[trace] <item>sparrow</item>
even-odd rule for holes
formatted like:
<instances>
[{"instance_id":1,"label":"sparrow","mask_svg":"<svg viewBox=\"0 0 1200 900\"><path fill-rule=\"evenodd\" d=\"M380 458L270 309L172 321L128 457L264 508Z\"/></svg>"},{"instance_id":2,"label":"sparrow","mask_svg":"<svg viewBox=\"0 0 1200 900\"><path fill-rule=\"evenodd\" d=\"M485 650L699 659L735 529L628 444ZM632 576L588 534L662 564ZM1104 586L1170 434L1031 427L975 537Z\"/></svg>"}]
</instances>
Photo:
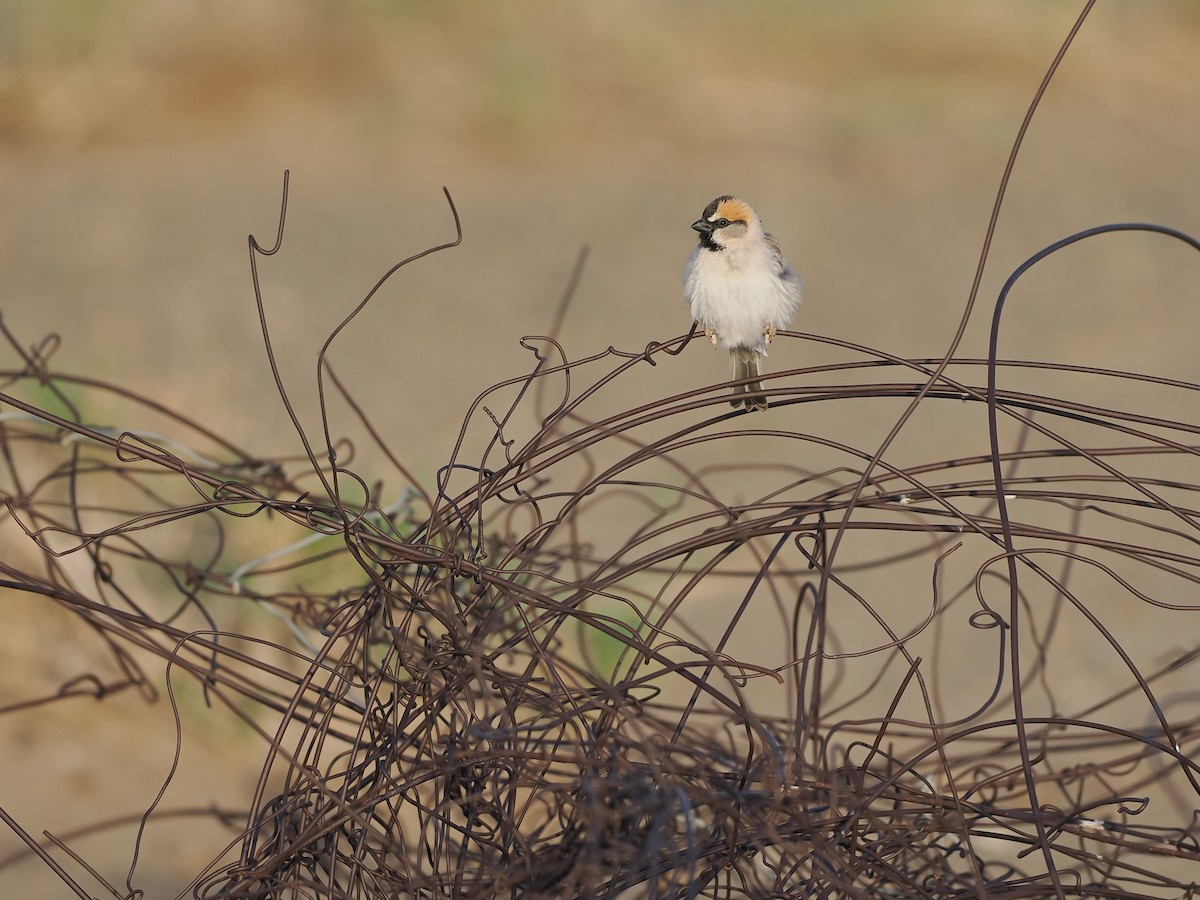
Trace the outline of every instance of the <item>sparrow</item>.
<instances>
[{"instance_id":1,"label":"sparrow","mask_svg":"<svg viewBox=\"0 0 1200 900\"><path fill-rule=\"evenodd\" d=\"M747 410L764 410L768 406L760 380L761 362L778 330L788 327L801 301L801 280L788 264L775 237L765 231L757 213L745 202L728 194L714 199L690 227L699 233L699 244L686 260L683 275L685 300L689 304L693 319L701 325L710 343L728 350L732 361L732 380L750 380L733 388L732 406L744 405Z\"/></svg>"}]
</instances>

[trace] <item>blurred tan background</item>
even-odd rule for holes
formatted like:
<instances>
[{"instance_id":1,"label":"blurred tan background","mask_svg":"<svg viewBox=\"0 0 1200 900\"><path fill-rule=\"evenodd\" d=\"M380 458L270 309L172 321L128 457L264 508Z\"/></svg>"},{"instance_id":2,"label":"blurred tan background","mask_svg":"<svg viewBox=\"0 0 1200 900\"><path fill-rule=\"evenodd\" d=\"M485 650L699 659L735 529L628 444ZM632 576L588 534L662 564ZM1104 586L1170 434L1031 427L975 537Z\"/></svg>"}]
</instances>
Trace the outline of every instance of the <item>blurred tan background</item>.
<instances>
[{"instance_id":1,"label":"blurred tan background","mask_svg":"<svg viewBox=\"0 0 1200 900\"><path fill-rule=\"evenodd\" d=\"M530 367L520 336L545 332L581 246L591 254L562 338L571 356L669 339L690 326L678 274L695 240L687 226L714 195L737 192L755 206L806 280L806 302L794 327L917 356L944 353L963 310L999 178L1026 106L1082 3L663 2L574 4L272 0L199 4L0 1L0 313L26 344L53 330L65 339L54 366L118 381L183 410L264 456L296 447L266 365L248 275L246 233L273 243L283 169L293 173L284 250L259 266L277 351L295 400L313 428L315 353L327 334L393 262L454 235L441 187L451 189L463 219L464 245L401 271L335 346L332 359L396 451L424 478L442 462L468 404L482 388ZM1098 3L1037 114L1015 171L964 355L984 355L992 300L1008 272L1031 252L1077 229L1112 221L1148 220L1200 234L1195 186L1200 135L1200 14L1192 2ZM1200 263L1169 241L1136 236L1092 242L1037 269L1013 298L1002 354L1100 365L1198 381ZM0 800L29 830L67 830L101 812L144 810L170 757L170 713L119 697L92 723L78 709L5 720ZM246 739L247 760L234 760L235 738L197 728L172 802L237 804L257 772L258 744ZM145 857L137 882L150 896L173 896L220 847L221 839L184 830ZM698 347L643 379L647 400L725 378L724 364ZM127 832L79 848L122 880L132 841ZM6 872L29 896L55 882L32 862ZM800 365L794 343L772 352L772 368Z\"/></svg>"}]
</instances>

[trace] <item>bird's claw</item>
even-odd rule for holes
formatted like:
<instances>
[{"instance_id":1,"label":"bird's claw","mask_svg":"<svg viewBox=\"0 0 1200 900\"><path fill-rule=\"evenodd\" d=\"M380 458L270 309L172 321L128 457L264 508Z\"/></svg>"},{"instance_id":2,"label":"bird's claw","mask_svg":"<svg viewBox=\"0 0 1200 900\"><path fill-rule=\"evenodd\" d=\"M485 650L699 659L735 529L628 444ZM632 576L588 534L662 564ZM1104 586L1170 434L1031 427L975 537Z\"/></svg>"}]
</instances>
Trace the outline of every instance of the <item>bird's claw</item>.
<instances>
[{"instance_id":1,"label":"bird's claw","mask_svg":"<svg viewBox=\"0 0 1200 900\"><path fill-rule=\"evenodd\" d=\"M777 327L773 324L769 324L764 331L765 342L769 345L777 335Z\"/></svg>"},{"instance_id":2,"label":"bird's claw","mask_svg":"<svg viewBox=\"0 0 1200 900\"><path fill-rule=\"evenodd\" d=\"M705 326L704 333L709 343L714 347L716 347L718 342L718 335L715 329L711 326Z\"/></svg>"}]
</instances>

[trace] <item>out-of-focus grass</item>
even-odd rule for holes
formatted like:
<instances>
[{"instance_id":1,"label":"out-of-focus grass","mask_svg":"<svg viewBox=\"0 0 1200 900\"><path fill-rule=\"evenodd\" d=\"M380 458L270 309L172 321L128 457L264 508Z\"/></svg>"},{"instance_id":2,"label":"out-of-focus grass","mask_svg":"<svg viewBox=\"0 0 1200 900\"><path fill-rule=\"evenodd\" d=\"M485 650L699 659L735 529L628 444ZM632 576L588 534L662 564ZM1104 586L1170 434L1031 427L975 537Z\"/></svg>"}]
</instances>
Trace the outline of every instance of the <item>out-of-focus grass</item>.
<instances>
[{"instance_id":1,"label":"out-of-focus grass","mask_svg":"<svg viewBox=\"0 0 1200 900\"><path fill-rule=\"evenodd\" d=\"M776 2L739 6L716 2L641 4L626 0L598 5L515 3L405 3L268 0L253 4L106 4L10 0L0 5L0 97L4 99L0 136L12 144L162 140L267 124L287 109L296 114L335 103L364 134L395 147L434 136L484 158L543 159L640 152L647 141L686 140L695 133L738 125L739 111L776 106L784 136L802 123L792 115L814 103L846 112L845 127L867 139L939 113L940 97L970 83L979 90L1015 78L1029 80L1029 65L1044 53L1042 43L1031 39L1064 19L1059 4L1027 4L1018 12L991 4L925 2L912 6L830 2L803 4ZM1129 35L1171 36L1165 59L1194 42L1200 18L1193 3L1107 4L1104 15L1126 19ZM846 70L853 59L852 76L828 83L826 73ZM1084 42L1076 56L1105 52ZM806 83L822 93L804 97ZM144 114L123 115L133 105Z\"/></svg>"}]
</instances>

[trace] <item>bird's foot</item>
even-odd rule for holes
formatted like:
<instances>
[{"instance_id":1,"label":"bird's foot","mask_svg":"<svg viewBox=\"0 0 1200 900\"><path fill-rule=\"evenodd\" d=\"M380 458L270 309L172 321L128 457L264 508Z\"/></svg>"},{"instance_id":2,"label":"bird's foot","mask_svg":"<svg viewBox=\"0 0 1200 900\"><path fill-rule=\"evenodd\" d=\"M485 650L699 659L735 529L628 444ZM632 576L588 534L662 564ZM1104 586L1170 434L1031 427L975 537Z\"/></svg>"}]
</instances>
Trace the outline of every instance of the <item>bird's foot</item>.
<instances>
[{"instance_id":1,"label":"bird's foot","mask_svg":"<svg viewBox=\"0 0 1200 900\"><path fill-rule=\"evenodd\" d=\"M777 327L773 324L769 324L764 330L763 335L764 333L765 342L769 345L777 335Z\"/></svg>"},{"instance_id":2,"label":"bird's foot","mask_svg":"<svg viewBox=\"0 0 1200 900\"><path fill-rule=\"evenodd\" d=\"M711 326L705 326L704 333L706 338L713 347L716 347L718 343L718 335L715 329Z\"/></svg>"}]
</instances>

